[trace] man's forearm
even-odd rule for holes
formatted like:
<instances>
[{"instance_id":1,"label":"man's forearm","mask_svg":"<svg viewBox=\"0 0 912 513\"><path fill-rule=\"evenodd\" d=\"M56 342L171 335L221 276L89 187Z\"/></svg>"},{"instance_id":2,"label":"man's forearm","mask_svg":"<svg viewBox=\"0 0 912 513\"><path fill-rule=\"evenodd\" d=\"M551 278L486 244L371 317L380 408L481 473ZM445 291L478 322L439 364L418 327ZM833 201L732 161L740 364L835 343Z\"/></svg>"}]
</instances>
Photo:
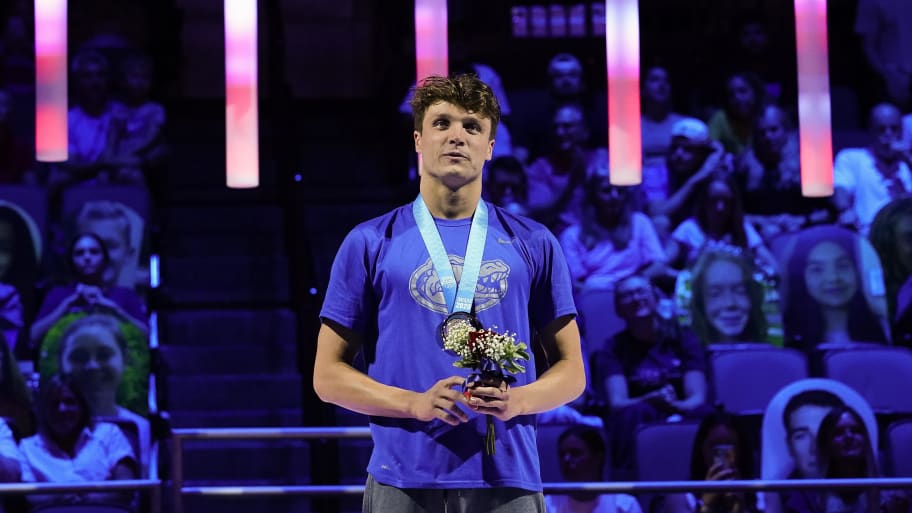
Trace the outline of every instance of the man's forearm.
<instances>
[{"instance_id":1,"label":"man's forearm","mask_svg":"<svg viewBox=\"0 0 912 513\"><path fill-rule=\"evenodd\" d=\"M411 405L418 393L400 388L382 384L345 362L336 362L314 371L314 388L320 398L325 401L365 415L401 418L412 418Z\"/></svg>"}]
</instances>

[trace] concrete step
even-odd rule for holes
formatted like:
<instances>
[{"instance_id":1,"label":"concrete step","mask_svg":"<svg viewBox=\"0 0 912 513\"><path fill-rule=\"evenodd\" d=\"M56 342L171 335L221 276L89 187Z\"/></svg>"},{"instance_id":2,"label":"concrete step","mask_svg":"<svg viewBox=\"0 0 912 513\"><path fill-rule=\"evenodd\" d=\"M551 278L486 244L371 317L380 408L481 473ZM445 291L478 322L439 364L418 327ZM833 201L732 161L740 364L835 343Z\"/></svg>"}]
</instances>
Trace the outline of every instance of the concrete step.
<instances>
[{"instance_id":1,"label":"concrete step","mask_svg":"<svg viewBox=\"0 0 912 513\"><path fill-rule=\"evenodd\" d=\"M297 374L259 375L233 375L183 376L168 376L167 381L167 408L170 412L181 411L206 411L256 409L288 409L298 407L302 404L302 377Z\"/></svg>"},{"instance_id":2,"label":"concrete step","mask_svg":"<svg viewBox=\"0 0 912 513\"><path fill-rule=\"evenodd\" d=\"M238 410L233 409L213 411L174 411L170 413L173 428L210 427L214 428L223 427L300 427L302 423L302 412L300 406L294 408L252 409Z\"/></svg>"},{"instance_id":3,"label":"concrete step","mask_svg":"<svg viewBox=\"0 0 912 513\"><path fill-rule=\"evenodd\" d=\"M295 314L287 309L242 310L238 309L210 310L165 311L160 314L160 336L165 346L201 346L218 348L244 345L275 348L295 344L297 319Z\"/></svg>"},{"instance_id":4,"label":"concrete step","mask_svg":"<svg viewBox=\"0 0 912 513\"><path fill-rule=\"evenodd\" d=\"M252 343L241 345L224 345L216 347L209 345L194 346L174 345L165 345L160 348L167 375L175 376L243 373L258 374L291 374L297 371L296 345L292 342L278 346Z\"/></svg>"},{"instance_id":5,"label":"concrete step","mask_svg":"<svg viewBox=\"0 0 912 513\"><path fill-rule=\"evenodd\" d=\"M162 260L162 283L167 296L174 304L213 303L225 304L236 303L246 303L273 304L289 302L288 263L286 257L276 256L267 257L229 256L192 256L190 257L172 257Z\"/></svg>"},{"instance_id":6,"label":"concrete step","mask_svg":"<svg viewBox=\"0 0 912 513\"><path fill-rule=\"evenodd\" d=\"M184 479L189 480L199 480L211 483L222 483L226 485L261 483L292 485L309 483L311 479L310 468L311 446L308 440L221 440L213 441L192 440L183 442L183 461Z\"/></svg>"}]
</instances>

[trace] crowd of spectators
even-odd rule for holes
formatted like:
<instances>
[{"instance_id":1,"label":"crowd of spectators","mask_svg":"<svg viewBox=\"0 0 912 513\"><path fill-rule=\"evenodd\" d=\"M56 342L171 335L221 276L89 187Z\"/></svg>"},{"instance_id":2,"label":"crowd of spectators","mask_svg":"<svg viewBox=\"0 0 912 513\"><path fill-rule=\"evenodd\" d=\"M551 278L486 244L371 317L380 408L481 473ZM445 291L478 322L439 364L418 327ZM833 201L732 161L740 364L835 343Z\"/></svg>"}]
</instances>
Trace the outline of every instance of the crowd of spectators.
<instances>
[{"instance_id":1,"label":"crowd of spectators","mask_svg":"<svg viewBox=\"0 0 912 513\"><path fill-rule=\"evenodd\" d=\"M152 193L170 151L164 137L165 109L153 99L154 69L151 57L128 39L100 30L73 47L70 60L69 159L59 163L40 163L33 160L34 121L27 118L33 110L35 65L30 42L34 23L30 1L14 1L4 11L0 56L0 472L3 482L63 482L133 479L148 475L153 443L149 417L149 324L146 300L150 277L143 262L148 254L148 235L154 199ZM116 503L130 508L137 505L135 494L75 493L5 499L1 506L11 512L52 503Z\"/></svg>"}]
</instances>

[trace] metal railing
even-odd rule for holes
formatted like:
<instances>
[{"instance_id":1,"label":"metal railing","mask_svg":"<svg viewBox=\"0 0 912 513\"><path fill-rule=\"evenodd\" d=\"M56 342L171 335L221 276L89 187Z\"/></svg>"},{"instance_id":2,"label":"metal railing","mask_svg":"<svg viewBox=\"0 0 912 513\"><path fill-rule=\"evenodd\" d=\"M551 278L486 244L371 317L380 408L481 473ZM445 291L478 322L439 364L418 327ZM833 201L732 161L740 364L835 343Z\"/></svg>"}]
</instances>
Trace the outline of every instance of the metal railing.
<instances>
[{"instance_id":1,"label":"metal railing","mask_svg":"<svg viewBox=\"0 0 912 513\"><path fill-rule=\"evenodd\" d=\"M174 513L183 513L182 497L186 495L234 497L241 496L277 496L298 495L321 496L355 496L364 494L365 485L289 485L285 486L263 485L239 486L184 486L182 462L183 441L188 440L227 440L352 439L370 438L370 430L366 427L321 427L317 428L228 428L174 429L171 447L173 509ZM865 478L855 479L749 480L714 481L605 482L543 483L544 492L555 494L583 491L603 493L623 493L632 494L666 492L739 491L759 492L804 489L857 489L873 487L883 489L912 488L912 478Z\"/></svg>"},{"instance_id":2,"label":"metal railing","mask_svg":"<svg viewBox=\"0 0 912 513\"><path fill-rule=\"evenodd\" d=\"M150 513L161 513L161 504L162 484L160 480L154 479L144 479L142 480L120 480L74 483L0 483L0 496L9 495L56 494L75 492L100 492L123 491L148 491L150 497L149 508Z\"/></svg>"}]
</instances>

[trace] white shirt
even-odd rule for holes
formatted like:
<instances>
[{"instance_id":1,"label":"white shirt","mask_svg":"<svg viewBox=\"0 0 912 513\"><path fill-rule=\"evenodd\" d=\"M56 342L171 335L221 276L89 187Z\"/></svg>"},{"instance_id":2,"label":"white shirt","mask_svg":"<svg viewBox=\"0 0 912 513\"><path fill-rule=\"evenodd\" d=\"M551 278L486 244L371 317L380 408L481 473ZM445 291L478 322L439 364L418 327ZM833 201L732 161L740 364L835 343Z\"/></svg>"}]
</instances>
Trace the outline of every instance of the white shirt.
<instances>
[{"instance_id":1,"label":"white shirt","mask_svg":"<svg viewBox=\"0 0 912 513\"><path fill-rule=\"evenodd\" d=\"M110 479L114 468L124 458L135 461L132 447L117 426L106 423L97 423L93 429L85 428L76 443L75 456L71 456L62 450L53 442L40 433L24 439L20 443L22 482L79 482L102 481Z\"/></svg>"},{"instance_id":2,"label":"white shirt","mask_svg":"<svg viewBox=\"0 0 912 513\"><path fill-rule=\"evenodd\" d=\"M867 233L868 227L879 210L892 199L888 187L889 181L876 169L874 157L867 148L847 148L842 150L837 154L834 165L834 186L843 189L853 197L853 205L862 233ZM912 175L909 168L904 162L900 162L895 178L899 180L906 192L912 191Z\"/></svg>"},{"instance_id":3,"label":"white shirt","mask_svg":"<svg viewBox=\"0 0 912 513\"><path fill-rule=\"evenodd\" d=\"M598 501L590 513L641 513L641 507L637 501L633 496L625 494L605 494L598 496ZM572 513L577 510L571 509L571 498L567 495L545 495L545 510L549 513Z\"/></svg>"},{"instance_id":4,"label":"white shirt","mask_svg":"<svg viewBox=\"0 0 912 513\"><path fill-rule=\"evenodd\" d=\"M706 236L694 218L689 218L684 221L675 229L671 235L672 239L684 245L687 252L687 263L694 262L699 255L706 241ZM749 222L743 222L748 249L755 250L763 244L762 238L753 226ZM728 236L724 242L733 243Z\"/></svg>"},{"instance_id":5,"label":"white shirt","mask_svg":"<svg viewBox=\"0 0 912 513\"><path fill-rule=\"evenodd\" d=\"M150 461L151 447L151 429L149 421L145 418L126 409L119 406L117 408L117 416L131 421L137 426L137 430L140 453L138 455L141 466L141 473L143 477L148 476L148 466Z\"/></svg>"}]
</instances>

